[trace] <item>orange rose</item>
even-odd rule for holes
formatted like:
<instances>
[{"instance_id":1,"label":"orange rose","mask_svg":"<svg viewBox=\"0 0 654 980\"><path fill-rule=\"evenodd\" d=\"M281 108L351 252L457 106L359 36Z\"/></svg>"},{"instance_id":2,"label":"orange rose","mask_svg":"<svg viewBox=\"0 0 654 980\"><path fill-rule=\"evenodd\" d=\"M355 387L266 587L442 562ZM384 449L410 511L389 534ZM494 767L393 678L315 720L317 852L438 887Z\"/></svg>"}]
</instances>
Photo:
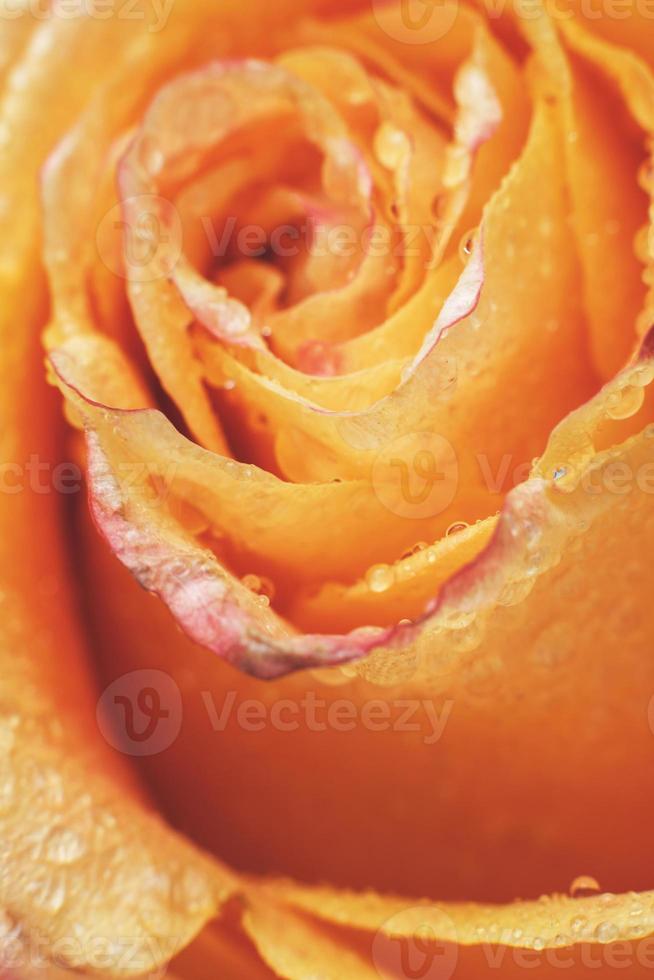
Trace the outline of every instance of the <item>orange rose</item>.
<instances>
[{"instance_id":1,"label":"orange rose","mask_svg":"<svg viewBox=\"0 0 654 980\"><path fill-rule=\"evenodd\" d=\"M654 806L649 767L654 750L654 603L650 600L654 477L654 167L654 12L645 0L514 1L339 0L2 0L0 156L3 435L0 555L0 967L8 978L63 975L388 980L539 976L646 976L654 967L654 896L648 820Z\"/></svg>"}]
</instances>

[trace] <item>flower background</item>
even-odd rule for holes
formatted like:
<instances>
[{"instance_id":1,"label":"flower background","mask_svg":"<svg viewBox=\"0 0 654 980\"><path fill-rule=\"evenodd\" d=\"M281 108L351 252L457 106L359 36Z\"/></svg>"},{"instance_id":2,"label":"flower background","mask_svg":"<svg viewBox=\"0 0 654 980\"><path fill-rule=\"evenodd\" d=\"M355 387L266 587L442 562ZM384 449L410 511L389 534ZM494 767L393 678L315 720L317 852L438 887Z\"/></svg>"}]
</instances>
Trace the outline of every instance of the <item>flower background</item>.
<instances>
[{"instance_id":1,"label":"flower background","mask_svg":"<svg viewBox=\"0 0 654 980\"><path fill-rule=\"evenodd\" d=\"M595 975L627 963L632 977L646 972L652 907L647 815L651 807L652 612L648 597L651 520L651 240L652 25L645 7L567 14L522 6L499 15L444 5L436 38L415 45L395 6L175 2L164 25L153 6L135 7L145 16L42 16L29 9L3 19L2 190L6 204L0 255L3 327L3 496L0 500L3 668L0 683L0 888L5 962L18 974L61 967L117 976L156 970L212 922L170 969L170 976L404 977L409 967L427 976L520 975L530 961L539 976L563 967ZM98 409L84 395L118 409L134 406L125 357L142 358L125 310L125 284L97 232L113 203L105 171L115 135L131 131L163 82L218 57L267 57L317 39L375 55L431 114L460 111L451 168L459 161L469 197L454 227L464 236L484 218L462 258L454 239L438 297L441 302L463 274L464 319L439 340L431 374L413 362L423 336L371 330L344 347L353 371L397 339L397 359L414 365L403 413L383 410L373 458L384 474L390 449L412 463L423 448L423 404L440 406L427 449L443 423L456 456L457 488L446 509L418 516L436 543L406 558L387 589L363 575L367 565L394 557L364 553L369 534L352 540L350 578L323 593L289 588L283 611L294 623L327 634L421 615L427 597L440 596L421 636L412 626L359 662L354 642L346 669L305 670L265 682L267 657L255 657L239 635L233 658L256 676L243 675L178 631L164 603L143 591L93 527L82 493L57 492L51 476L63 460L87 470L81 439L61 418L61 396L46 381L41 334L47 323L48 378L63 387L72 423L85 422L93 444L121 461L121 440L155 440L186 480L187 451L166 430L138 429L137 417ZM340 438L347 481L369 464L355 438L375 429L333 429L313 414L299 443L274 444L294 483L328 483L336 472L329 453ZM150 745L113 736L97 706L104 689L163 725ZM181 412L201 443L212 444L202 400L162 351L169 396L181 385ZM475 145L493 103L459 80L461 66L479 57L495 81L503 119ZM289 566L320 528L287 521L267 546ZM231 358L240 378L221 415L251 434L237 399L262 396L242 359ZM205 526L167 494L145 505L154 525L168 514L192 536ZM414 515L391 513L398 554L420 537ZM311 661L306 644L274 670L333 663L341 645ZM437 392L425 381L455 362L456 388ZM123 485L119 511L134 521L137 480ZM495 495L488 486L508 452L511 474ZM102 300L89 327L85 275ZM326 533L315 548L319 582L329 559ZM385 490L372 465L370 480L382 513ZM264 437L247 445L260 464L269 448ZM602 885L572 888L567 886L586 873ZM358 521L334 510L352 537ZM317 498L315 508L328 507L337 489ZM471 526L439 539L459 519ZM224 372L224 346L210 347Z\"/></svg>"}]
</instances>

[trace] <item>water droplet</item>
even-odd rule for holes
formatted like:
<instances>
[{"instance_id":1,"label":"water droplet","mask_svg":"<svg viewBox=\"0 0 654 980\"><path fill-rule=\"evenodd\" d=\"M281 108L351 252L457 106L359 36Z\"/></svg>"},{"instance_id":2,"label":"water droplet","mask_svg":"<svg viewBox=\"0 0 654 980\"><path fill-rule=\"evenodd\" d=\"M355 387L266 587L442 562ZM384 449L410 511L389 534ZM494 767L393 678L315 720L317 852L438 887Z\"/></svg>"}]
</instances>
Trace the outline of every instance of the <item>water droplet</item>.
<instances>
[{"instance_id":1,"label":"water droplet","mask_svg":"<svg viewBox=\"0 0 654 980\"><path fill-rule=\"evenodd\" d=\"M575 878L571 883L569 889L569 894L574 898L584 897L590 894L595 894L600 892L600 886L596 879L590 876L584 875Z\"/></svg>"},{"instance_id":2,"label":"water droplet","mask_svg":"<svg viewBox=\"0 0 654 980\"><path fill-rule=\"evenodd\" d=\"M269 578L252 574L246 574L241 580L243 585L251 591L257 594L260 600L262 605L268 605L274 596L275 590L274 584Z\"/></svg>"},{"instance_id":3,"label":"water droplet","mask_svg":"<svg viewBox=\"0 0 654 980\"><path fill-rule=\"evenodd\" d=\"M612 393L607 399L606 408L608 416L615 420L620 420L628 418L632 416L641 408L644 401L645 394L643 388L636 385L625 385L624 387Z\"/></svg>"},{"instance_id":4,"label":"water droplet","mask_svg":"<svg viewBox=\"0 0 654 980\"><path fill-rule=\"evenodd\" d=\"M155 176L160 173L165 162L165 158L160 148L152 137L144 136L141 141L138 151L139 162L150 175Z\"/></svg>"},{"instance_id":5,"label":"water droplet","mask_svg":"<svg viewBox=\"0 0 654 980\"><path fill-rule=\"evenodd\" d=\"M367 572L365 577L368 587L372 592L379 593L386 591L392 586L395 578L392 568L385 564L379 564L371 567Z\"/></svg>"},{"instance_id":6,"label":"water droplet","mask_svg":"<svg viewBox=\"0 0 654 980\"><path fill-rule=\"evenodd\" d=\"M223 389L227 391L233 391L236 387L236 383L234 379L229 378L224 381L223 385Z\"/></svg>"},{"instance_id":7,"label":"water droplet","mask_svg":"<svg viewBox=\"0 0 654 980\"><path fill-rule=\"evenodd\" d=\"M193 869L186 868L179 879L173 882L172 889L172 897L175 907L186 914L193 915L205 908L208 896L207 881L200 873Z\"/></svg>"},{"instance_id":8,"label":"water droplet","mask_svg":"<svg viewBox=\"0 0 654 980\"><path fill-rule=\"evenodd\" d=\"M597 940L602 943L608 943L613 941L618 935L618 930L614 923L607 922L602 922L595 929L594 935Z\"/></svg>"},{"instance_id":9,"label":"water droplet","mask_svg":"<svg viewBox=\"0 0 654 980\"><path fill-rule=\"evenodd\" d=\"M469 526L466 522L462 521L453 522L446 530L446 537L449 537L453 535L462 531L466 530Z\"/></svg>"},{"instance_id":10,"label":"water droplet","mask_svg":"<svg viewBox=\"0 0 654 980\"><path fill-rule=\"evenodd\" d=\"M553 479L556 480L562 479L567 473L567 468L563 466L556 468L553 473Z\"/></svg>"},{"instance_id":11,"label":"water droplet","mask_svg":"<svg viewBox=\"0 0 654 980\"><path fill-rule=\"evenodd\" d=\"M579 935L585 932L588 926L588 920L582 916L574 916L570 922L570 930L573 935Z\"/></svg>"},{"instance_id":12,"label":"water droplet","mask_svg":"<svg viewBox=\"0 0 654 980\"><path fill-rule=\"evenodd\" d=\"M636 366L629 374L629 379L632 384L641 387L647 387L654 379L654 362L648 361Z\"/></svg>"},{"instance_id":13,"label":"water droplet","mask_svg":"<svg viewBox=\"0 0 654 980\"><path fill-rule=\"evenodd\" d=\"M509 582L502 588L497 600L500 605L505 606L510 606L515 605L523 601L531 592L534 586L534 582L532 577L528 577L523 579Z\"/></svg>"},{"instance_id":14,"label":"water droplet","mask_svg":"<svg viewBox=\"0 0 654 980\"><path fill-rule=\"evenodd\" d=\"M463 263L466 263L473 252L477 228L471 229L462 236L459 247L459 255Z\"/></svg>"},{"instance_id":15,"label":"water droplet","mask_svg":"<svg viewBox=\"0 0 654 980\"><path fill-rule=\"evenodd\" d=\"M247 333L251 325L251 316L248 309L242 304L236 301L230 300L226 301L222 298L210 300L208 304L211 314L216 318L216 323L220 330L229 336L240 337Z\"/></svg>"},{"instance_id":16,"label":"water droplet","mask_svg":"<svg viewBox=\"0 0 654 980\"><path fill-rule=\"evenodd\" d=\"M419 541L405 552L403 553L402 558L405 559L413 556L425 550L428 546L427 542Z\"/></svg>"},{"instance_id":17,"label":"water droplet","mask_svg":"<svg viewBox=\"0 0 654 980\"><path fill-rule=\"evenodd\" d=\"M345 94L345 99L350 105L357 106L363 105L369 102L372 97L372 93L370 89L362 86L360 87L353 87L348 89Z\"/></svg>"},{"instance_id":18,"label":"water droplet","mask_svg":"<svg viewBox=\"0 0 654 980\"><path fill-rule=\"evenodd\" d=\"M47 859L56 864L68 864L80 859L84 853L85 849L84 842L78 833L69 828L57 827L50 834L46 844L45 851Z\"/></svg>"},{"instance_id":19,"label":"water droplet","mask_svg":"<svg viewBox=\"0 0 654 980\"><path fill-rule=\"evenodd\" d=\"M377 130L374 141L374 152L380 163L389 170L396 170L410 151L410 145L407 135L396 126L385 120Z\"/></svg>"},{"instance_id":20,"label":"water droplet","mask_svg":"<svg viewBox=\"0 0 654 980\"><path fill-rule=\"evenodd\" d=\"M299 370L306 374L321 376L331 376L338 373L340 360L340 356L336 347L330 343L316 340L309 340L301 345L297 353L296 363Z\"/></svg>"}]
</instances>

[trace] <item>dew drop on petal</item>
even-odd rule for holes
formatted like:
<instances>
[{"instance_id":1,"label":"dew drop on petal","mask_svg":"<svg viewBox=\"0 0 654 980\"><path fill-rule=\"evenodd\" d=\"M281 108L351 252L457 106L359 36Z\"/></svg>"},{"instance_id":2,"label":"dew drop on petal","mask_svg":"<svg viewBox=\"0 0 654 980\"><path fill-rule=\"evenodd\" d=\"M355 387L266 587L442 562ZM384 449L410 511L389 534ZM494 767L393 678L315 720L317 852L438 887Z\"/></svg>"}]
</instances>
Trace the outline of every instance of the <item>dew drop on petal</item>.
<instances>
[{"instance_id":1,"label":"dew drop on petal","mask_svg":"<svg viewBox=\"0 0 654 980\"><path fill-rule=\"evenodd\" d=\"M612 393L607 400L607 413L609 417L615 420L620 420L628 418L634 415L642 406L645 395L642 387L635 385L626 385L626 386Z\"/></svg>"},{"instance_id":2,"label":"dew drop on petal","mask_svg":"<svg viewBox=\"0 0 654 980\"><path fill-rule=\"evenodd\" d=\"M459 256L462 262L466 263L472 253L474 246L475 236L478 229L474 228L466 232L461 238L459 248Z\"/></svg>"},{"instance_id":3,"label":"dew drop on petal","mask_svg":"<svg viewBox=\"0 0 654 980\"><path fill-rule=\"evenodd\" d=\"M222 300L210 301L209 305L220 325L223 332L230 336L239 337L247 333L251 325L251 317L248 309L239 303L230 301L226 303Z\"/></svg>"},{"instance_id":4,"label":"dew drop on petal","mask_svg":"<svg viewBox=\"0 0 654 980\"><path fill-rule=\"evenodd\" d=\"M654 379L654 364L651 360L636 366L630 373L630 382L636 386L645 387L649 385Z\"/></svg>"},{"instance_id":5,"label":"dew drop on petal","mask_svg":"<svg viewBox=\"0 0 654 980\"><path fill-rule=\"evenodd\" d=\"M588 920L582 916L574 916L570 922L570 930L573 935L579 935L584 933L588 926Z\"/></svg>"},{"instance_id":6,"label":"dew drop on petal","mask_svg":"<svg viewBox=\"0 0 654 980\"><path fill-rule=\"evenodd\" d=\"M370 88L360 86L358 87L353 87L346 91L345 96L347 103L353 106L361 106L371 101L372 96L372 92Z\"/></svg>"},{"instance_id":7,"label":"dew drop on petal","mask_svg":"<svg viewBox=\"0 0 654 980\"><path fill-rule=\"evenodd\" d=\"M446 536L449 537L457 533L467 529L469 526L466 522L462 521L458 521L452 523L447 529Z\"/></svg>"},{"instance_id":8,"label":"dew drop on petal","mask_svg":"<svg viewBox=\"0 0 654 980\"><path fill-rule=\"evenodd\" d=\"M575 878L571 883L569 889L570 896L574 898L584 897L590 894L595 894L600 892L600 886L597 880L591 876L582 875Z\"/></svg>"},{"instance_id":9,"label":"dew drop on petal","mask_svg":"<svg viewBox=\"0 0 654 980\"><path fill-rule=\"evenodd\" d=\"M164 155L160 148L152 137L144 136L140 142L138 153L139 162L149 175L155 176L161 172L165 161Z\"/></svg>"},{"instance_id":10,"label":"dew drop on petal","mask_svg":"<svg viewBox=\"0 0 654 980\"><path fill-rule=\"evenodd\" d=\"M428 546L427 542L419 541L405 552L402 556L403 559L408 558L417 554L425 550Z\"/></svg>"},{"instance_id":11,"label":"dew drop on petal","mask_svg":"<svg viewBox=\"0 0 654 980\"><path fill-rule=\"evenodd\" d=\"M51 833L46 843L45 851L47 859L56 864L68 864L81 858L85 849L82 839L75 831L64 827L56 827Z\"/></svg>"},{"instance_id":12,"label":"dew drop on petal","mask_svg":"<svg viewBox=\"0 0 654 980\"><path fill-rule=\"evenodd\" d=\"M249 590L257 595L262 605L268 605L274 596L275 590L274 584L268 577L251 574L246 574L241 580L242 584Z\"/></svg>"},{"instance_id":13,"label":"dew drop on petal","mask_svg":"<svg viewBox=\"0 0 654 980\"><path fill-rule=\"evenodd\" d=\"M375 155L381 164L389 170L395 170L401 163L410 149L410 145L406 135L400 128L385 120L377 130L374 140L374 149Z\"/></svg>"},{"instance_id":14,"label":"dew drop on petal","mask_svg":"<svg viewBox=\"0 0 654 980\"><path fill-rule=\"evenodd\" d=\"M614 923L607 922L602 922L595 929L594 935L597 940L602 943L608 943L614 941L618 934L618 930Z\"/></svg>"},{"instance_id":15,"label":"dew drop on petal","mask_svg":"<svg viewBox=\"0 0 654 980\"><path fill-rule=\"evenodd\" d=\"M373 592L380 593L389 589L393 584L395 576L393 570L387 564L379 564L371 567L366 573L365 579L369 589Z\"/></svg>"}]
</instances>

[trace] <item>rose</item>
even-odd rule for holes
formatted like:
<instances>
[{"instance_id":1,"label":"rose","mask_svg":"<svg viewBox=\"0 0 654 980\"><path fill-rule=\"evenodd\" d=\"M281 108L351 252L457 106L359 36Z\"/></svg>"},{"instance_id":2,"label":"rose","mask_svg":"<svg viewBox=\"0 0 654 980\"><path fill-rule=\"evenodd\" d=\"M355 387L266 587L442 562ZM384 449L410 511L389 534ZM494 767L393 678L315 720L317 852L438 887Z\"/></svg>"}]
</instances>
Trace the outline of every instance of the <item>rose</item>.
<instances>
[{"instance_id":1,"label":"rose","mask_svg":"<svg viewBox=\"0 0 654 980\"><path fill-rule=\"evenodd\" d=\"M651 612L646 590L651 473L651 242L646 231L652 174L644 140L652 132L651 27L646 11L508 9L376 3L354 10L222 3L214 10L179 0L166 21L151 7L28 10L7 18L2 183L8 206L2 257L5 446L1 505L3 590L0 806L3 965L19 976L65 968L112 976L158 971L212 918L220 916L171 966L172 976L220 975L449 976L519 968L650 968L651 898L625 892L649 885L644 826L648 789ZM41 385L38 335L47 315L38 263L42 241L49 286L48 369L87 440L59 431L57 407ZM151 812L123 762L136 755L168 818L219 858L208 858ZM504 901L559 890L584 871L622 895L599 894L592 880L577 879L571 896L499 906L449 904L451 899ZM166 604L187 634L254 676L244 678L174 630ZM73 494L84 472L102 541L88 526L87 507ZM107 684L97 704L86 661L90 648ZM160 600L145 597L111 552ZM150 408L160 405L191 441ZM39 205L33 188L45 157Z\"/></svg>"}]
</instances>

